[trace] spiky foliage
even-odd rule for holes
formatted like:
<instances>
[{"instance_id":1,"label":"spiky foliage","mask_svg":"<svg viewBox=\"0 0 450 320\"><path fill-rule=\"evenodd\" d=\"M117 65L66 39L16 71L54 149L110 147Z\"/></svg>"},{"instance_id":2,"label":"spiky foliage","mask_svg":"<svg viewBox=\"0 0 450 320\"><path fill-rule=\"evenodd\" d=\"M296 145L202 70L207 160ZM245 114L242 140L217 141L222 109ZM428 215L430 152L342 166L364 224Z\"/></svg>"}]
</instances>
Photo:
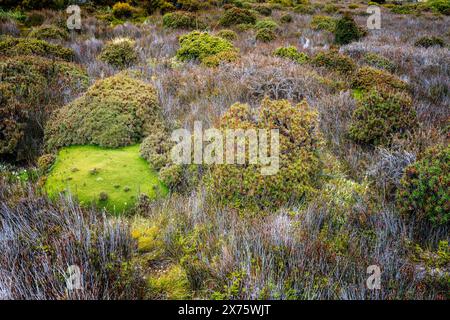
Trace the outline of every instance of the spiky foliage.
<instances>
[{"instance_id":1,"label":"spiky foliage","mask_svg":"<svg viewBox=\"0 0 450 320\"><path fill-rule=\"evenodd\" d=\"M335 38L335 43L339 45L345 45L358 40L362 37L361 31L356 23L353 18L349 15L345 15L337 21L334 32Z\"/></svg>"},{"instance_id":2,"label":"spiky foliage","mask_svg":"<svg viewBox=\"0 0 450 320\"><path fill-rule=\"evenodd\" d=\"M349 56L343 55L334 50L330 50L328 51L320 52L313 57L312 61L311 61L313 65L321 67L344 74L348 75L354 72L356 68L356 64L354 62Z\"/></svg>"},{"instance_id":3,"label":"spiky foliage","mask_svg":"<svg viewBox=\"0 0 450 320\"><path fill-rule=\"evenodd\" d=\"M400 187L397 193L397 203L401 213L406 217L415 219L418 221L426 220L436 225L448 225L450 221L450 146L438 146L427 150L422 158L416 162L408 166L405 170Z\"/></svg>"},{"instance_id":4,"label":"spiky foliage","mask_svg":"<svg viewBox=\"0 0 450 320\"><path fill-rule=\"evenodd\" d=\"M366 66L359 68L354 77L352 83L352 87L358 89L367 91L372 89L376 89L387 93L392 92L403 91L407 89L408 87L407 83L400 79L396 76L386 71Z\"/></svg>"},{"instance_id":5,"label":"spiky foliage","mask_svg":"<svg viewBox=\"0 0 450 320\"><path fill-rule=\"evenodd\" d=\"M278 48L274 51L274 55L280 57L289 59L301 64L306 62L309 58L308 57L305 53L301 52L298 51L296 47L292 46L287 46L289 47L282 47Z\"/></svg>"},{"instance_id":6,"label":"spiky foliage","mask_svg":"<svg viewBox=\"0 0 450 320\"><path fill-rule=\"evenodd\" d=\"M177 12L172 12L164 14L163 19L163 26L167 28L178 29L205 29L205 24L198 19L194 14L187 12L179 11L175 11Z\"/></svg>"},{"instance_id":7,"label":"spiky foliage","mask_svg":"<svg viewBox=\"0 0 450 320\"><path fill-rule=\"evenodd\" d=\"M162 122L161 110L158 104L155 88L139 80L134 79L125 75L120 74L97 82L82 96L59 110L48 124L45 131L47 147L51 150L64 146L90 144L107 147L115 147L124 146L139 142L152 131L159 130L163 127Z\"/></svg>"},{"instance_id":8,"label":"spiky foliage","mask_svg":"<svg viewBox=\"0 0 450 320\"><path fill-rule=\"evenodd\" d=\"M445 47L445 43L443 39L438 37L432 36L430 37L422 37L415 42L414 45L418 47L422 47L427 48L435 46L441 47Z\"/></svg>"},{"instance_id":9,"label":"spiky foliage","mask_svg":"<svg viewBox=\"0 0 450 320\"><path fill-rule=\"evenodd\" d=\"M221 25L226 27L229 26L241 24L255 24L256 20L256 16L249 10L235 7L229 8L231 9L226 10L222 17L220 18L219 23Z\"/></svg>"},{"instance_id":10,"label":"spiky foliage","mask_svg":"<svg viewBox=\"0 0 450 320\"><path fill-rule=\"evenodd\" d=\"M325 30L330 32L334 32L336 25L336 20L330 16L316 15L312 17L312 19L310 25L313 30Z\"/></svg>"}]
</instances>

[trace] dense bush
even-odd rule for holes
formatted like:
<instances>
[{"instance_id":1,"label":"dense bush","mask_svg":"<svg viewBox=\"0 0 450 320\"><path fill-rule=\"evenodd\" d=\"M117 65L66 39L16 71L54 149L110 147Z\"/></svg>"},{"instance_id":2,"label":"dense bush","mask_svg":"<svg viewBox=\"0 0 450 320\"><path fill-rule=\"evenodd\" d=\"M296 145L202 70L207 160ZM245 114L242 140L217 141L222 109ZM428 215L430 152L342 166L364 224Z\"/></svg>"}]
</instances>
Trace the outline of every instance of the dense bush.
<instances>
[{"instance_id":1,"label":"dense bush","mask_svg":"<svg viewBox=\"0 0 450 320\"><path fill-rule=\"evenodd\" d=\"M186 12L180 11L175 11L177 12L172 12L164 14L163 19L163 26L167 28L171 28L176 29L176 28L185 29L201 29L205 28L205 24L199 20L194 14Z\"/></svg>"},{"instance_id":2,"label":"dense bush","mask_svg":"<svg viewBox=\"0 0 450 320\"><path fill-rule=\"evenodd\" d=\"M402 135L415 126L416 122L416 116L411 104L411 98L407 95L403 93L383 93L372 91L365 94L358 100L357 105L352 117L352 121L349 130L349 134L350 138L359 143L378 145L385 145L390 143L394 135Z\"/></svg>"},{"instance_id":3,"label":"dense bush","mask_svg":"<svg viewBox=\"0 0 450 320\"><path fill-rule=\"evenodd\" d=\"M0 55L6 56L23 55L34 55L41 56L49 58L59 58L65 60L72 60L74 56L73 50L64 47L60 45L51 44L43 40L34 39L30 38L19 38L5 37L0 39Z\"/></svg>"},{"instance_id":4,"label":"dense bush","mask_svg":"<svg viewBox=\"0 0 450 320\"><path fill-rule=\"evenodd\" d=\"M426 5L436 12L447 15L450 15L450 2L447 0L428 0L426 3Z\"/></svg>"},{"instance_id":5,"label":"dense bush","mask_svg":"<svg viewBox=\"0 0 450 320\"><path fill-rule=\"evenodd\" d=\"M254 24L256 21L256 17L250 10L233 7L233 8L226 10L222 17L220 18L219 23L220 25L225 26L229 26L241 24Z\"/></svg>"},{"instance_id":6,"label":"dense bush","mask_svg":"<svg viewBox=\"0 0 450 320\"><path fill-rule=\"evenodd\" d=\"M81 93L88 86L88 78L85 71L72 63L60 61L53 61L42 57L24 56L6 58L0 62L0 77L1 81L0 90L0 155L9 155L18 160L28 159L37 153L43 138L43 127L51 112L59 105Z\"/></svg>"},{"instance_id":7,"label":"dense bush","mask_svg":"<svg viewBox=\"0 0 450 320\"><path fill-rule=\"evenodd\" d=\"M334 32L335 39L335 43L339 45L345 45L358 40L362 37L361 31L356 23L353 18L349 15L344 15L343 17L337 20Z\"/></svg>"},{"instance_id":8,"label":"dense bush","mask_svg":"<svg viewBox=\"0 0 450 320\"><path fill-rule=\"evenodd\" d=\"M217 37L218 36L227 40L232 41L237 39L237 33L232 30L226 29L222 29L217 33Z\"/></svg>"},{"instance_id":9,"label":"dense bush","mask_svg":"<svg viewBox=\"0 0 450 320\"><path fill-rule=\"evenodd\" d=\"M256 40L263 42L270 42L276 39L277 35L276 34L272 29L268 28L260 28L262 29L258 29L256 33Z\"/></svg>"},{"instance_id":10,"label":"dense bush","mask_svg":"<svg viewBox=\"0 0 450 320\"><path fill-rule=\"evenodd\" d=\"M42 13L38 12L32 12L28 13L26 18L24 22L27 27L33 27L38 26L43 24L45 20L45 16Z\"/></svg>"},{"instance_id":11,"label":"dense bush","mask_svg":"<svg viewBox=\"0 0 450 320\"><path fill-rule=\"evenodd\" d=\"M118 38L106 44L99 55L99 59L108 63L119 69L125 68L132 65L136 62L138 58L137 54L135 50L135 42L127 38Z\"/></svg>"},{"instance_id":12,"label":"dense bush","mask_svg":"<svg viewBox=\"0 0 450 320\"><path fill-rule=\"evenodd\" d=\"M198 60L204 64L211 65L216 62L233 60L237 60L237 49L227 40L220 37L214 36L206 32L194 31L179 38L180 47L176 55L177 58L182 61L194 60Z\"/></svg>"},{"instance_id":13,"label":"dense bush","mask_svg":"<svg viewBox=\"0 0 450 320\"><path fill-rule=\"evenodd\" d=\"M253 9L262 15L266 16L270 16L272 14L272 10L270 6L263 4L259 5L257 5L253 7Z\"/></svg>"},{"instance_id":14,"label":"dense bush","mask_svg":"<svg viewBox=\"0 0 450 320\"><path fill-rule=\"evenodd\" d=\"M330 16L316 15L312 17L312 19L310 25L313 30L325 30L330 32L334 32L336 24L336 20Z\"/></svg>"},{"instance_id":15,"label":"dense bush","mask_svg":"<svg viewBox=\"0 0 450 320\"><path fill-rule=\"evenodd\" d=\"M152 14L159 10L162 13L166 13L171 11L175 11L176 9L175 7L171 2L162 0L144 0L142 5L143 7L147 12L147 13Z\"/></svg>"},{"instance_id":16,"label":"dense bush","mask_svg":"<svg viewBox=\"0 0 450 320\"><path fill-rule=\"evenodd\" d=\"M132 7L129 3L123 2L118 2L113 6L112 11L113 15L117 18L121 19L122 18L131 18L134 13L136 9Z\"/></svg>"},{"instance_id":17,"label":"dense bush","mask_svg":"<svg viewBox=\"0 0 450 320\"><path fill-rule=\"evenodd\" d=\"M417 40L414 44L415 46L420 47L428 48L434 46L445 47L445 43L443 39L438 37L432 36L430 37L423 37Z\"/></svg>"},{"instance_id":18,"label":"dense bush","mask_svg":"<svg viewBox=\"0 0 450 320\"><path fill-rule=\"evenodd\" d=\"M243 209L254 210L278 207L292 200L298 200L312 193L320 180L319 176L321 167L318 152L320 141L318 133L318 120L316 112L312 111L305 101L297 105L292 105L286 100L271 100L267 98L262 101L257 117L252 113L248 105L237 103L231 106L221 119L220 124L221 130L232 129L279 129L280 139L280 167L278 173L271 175L261 175L261 164L214 165L211 169L211 178L209 184L211 192L224 204Z\"/></svg>"},{"instance_id":19,"label":"dense bush","mask_svg":"<svg viewBox=\"0 0 450 320\"><path fill-rule=\"evenodd\" d=\"M335 71L344 74L349 74L355 71L356 65L352 59L348 56L340 54L335 50L330 50L328 51L320 52L313 57L312 61L313 65L326 68L332 71Z\"/></svg>"},{"instance_id":20,"label":"dense bush","mask_svg":"<svg viewBox=\"0 0 450 320\"><path fill-rule=\"evenodd\" d=\"M401 185L397 193L397 203L401 213L407 217L413 218L417 221L422 221L425 219L436 225L445 225L450 223L450 174L450 147L438 146L427 150L424 156L418 161L412 164L406 168L403 177L401 181Z\"/></svg>"},{"instance_id":21,"label":"dense bush","mask_svg":"<svg viewBox=\"0 0 450 320\"><path fill-rule=\"evenodd\" d=\"M43 40L49 39L66 40L68 39L69 35L67 31L63 29L53 25L43 25L34 28L29 32L28 37Z\"/></svg>"},{"instance_id":22,"label":"dense bush","mask_svg":"<svg viewBox=\"0 0 450 320\"><path fill-rule=\"evenodd\" d=\"M140 153L142 157L148 161L152 168L159 170L165 166L169 163L169 153L172 147L173 143L170 142L168 138L169 137L169 133L163 130L155 130L148 135L142 142L140 148Z\"/></svg>"},{"instance_id":23,"label":"dense bush","mask_svg":"<svg viewBox=\"0 0 450 320\"><path fill-rule=\"evenodd\" d=\"M393 72L396 68L394 63L390 60L386 58L375 53L369 52L364 55L363 62L370 66L377 68L386 70L390 72Z\"/></svg>"},{"instance_id":24,"label":"dense bush","mask_svg":"<svg viewBox=\"0 0 450 320\"><path fill-rule=\"evenodd\" d=\"M158 104L155 89L151 86L141 81L120 74L115 76L98 81L81 97L61 108L47 125L45 129L46 142L49 150L53 150L62 146L90 144L107 147L117 147L129 145L139 142L152 131L162 130L162 119L161 110Z\"/></svg>"},{"instance_id":25,"label":"dense bush","mask_svg":"<svg viewBox=\"0 0 450 320\"><path fill-rule=\"evenodd\" d=\"M275 31L280 28L279 27L277 23L271 19L269 18L265 18L267 19L260 20L256 22L255 27L257 29L269 29L273 31Z\"/></svg>"},{"instance_id":26,"label":"dense bush","mask_svg":"<svg viewBox=\"0 0 450 320\"><path fill-rule=\"evenodd\" d=\"M294 10L295 12L301 14L309 15L314 14L316 10L315 10L314 6L307 4L300 4L296 6L295 5Z\"/></svg>"},{"instance_id":27,"label":"dense bush","mask_svg":"<svg viewBox=\"0 0 450 320\"><path fill-rule=\"evenodd\" d=\"M292 15L288 14L285 14L281 16L280 21L283 23L291 23L293 20Z\"/></svg>"},{"instance_id":28,"label":"dense bush","mask_svg":"<svg viewBox=\"0 0 450 320\"><path fill-rule=\"evenodd\" d=\"M367 90L376 89L380 91L386 92L405 91L408 87L407 83L403 81L394 75L386 71L366 66L359 69L354 76L352 83L352 88L363 90Z\"/></svg>"},{"instance_id":29,"label":"dense bush","mask_svg":"<svg viewBox=\"0 0 450 320\"><path fill-rule=\"evenodd\" d=\"M274 51L274 55L280 57L289 59L301 64L306 62L307 60L308 62L308 57L305 53L301 52L298 51L296 47L292 46L287 46L289 47L282 47L278 48Z\"/></svg>"}]
</instances>

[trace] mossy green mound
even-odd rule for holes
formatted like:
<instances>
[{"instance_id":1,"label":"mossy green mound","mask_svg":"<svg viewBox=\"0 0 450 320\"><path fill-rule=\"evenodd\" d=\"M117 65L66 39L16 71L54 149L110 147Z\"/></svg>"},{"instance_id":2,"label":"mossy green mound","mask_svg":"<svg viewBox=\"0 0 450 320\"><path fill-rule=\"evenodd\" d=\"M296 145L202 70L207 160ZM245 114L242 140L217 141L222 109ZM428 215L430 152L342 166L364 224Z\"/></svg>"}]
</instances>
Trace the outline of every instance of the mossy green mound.
<instances>
[{"instance_id":1,"label":"mossy green mound","mask_svg":"<svg viewBox=\"0 0 450 320\"><path fill-rule=\"evenodd\" d=\"M111 149L94 146L72 146L61 149L45 183L45 188L50 197L57 197L61 192L70 193L82 203L88 205L93 204L104 208L113 213L122 213L133 207L141 195L145 195L152 199L166 195L168 190L158 179L157 173L149 168L148 164L139 154L139 144L122 148Z\"/></svg>"}]
</instances>

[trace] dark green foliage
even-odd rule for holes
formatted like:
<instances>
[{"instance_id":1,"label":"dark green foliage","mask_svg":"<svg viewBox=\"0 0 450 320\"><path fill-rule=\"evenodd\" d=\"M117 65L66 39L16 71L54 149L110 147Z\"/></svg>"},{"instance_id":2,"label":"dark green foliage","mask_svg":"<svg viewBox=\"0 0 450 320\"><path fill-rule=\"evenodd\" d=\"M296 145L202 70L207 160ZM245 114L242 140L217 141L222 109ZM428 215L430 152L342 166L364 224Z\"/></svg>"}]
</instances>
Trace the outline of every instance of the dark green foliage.
<instances>
[{"instance_id":1,"label":"dark green foliage","mask_svg":"<svg viewBox=\"0 0 450 320\"><path fill-rule=\"evenodd\" d=\"M267 5L261 4L263 5L258 5L253 7L253 9L262 15L266 16L270 16L272 13L272 9Z\"/></svg>"},{"instance_id":2,"label":"dark green foliage","mask_svg":"<svg viewBox=\"0 0 450 320\"><path fill-rule=\"evenodd\" d=\"M256 20L256 17L250 10L233 7L232 9L226 10L222 17L220 18L219 23L220 25L225 26L229 26L241 24L255 24Z\"/></svg>"},{"instance_id":3,"label":"dark green foliage","mask_svg":"<svg viewBox=\"0 0 450 320\"><path fill-rule=\"evenodd\" d=\"M277 35L276 34L272 29L268 28L260 28L262 29L258 29L256 35L256 40L263 42L270 42L276 39Z\"/></svg>"},{"instance_id":4,"label":"dark green foliage","mask_svg":"<svg viewBox=\"0 0 450 320\"><path fill-rule=\"evenodd\" d=\"M415 126L416 122L416 116L411 104L411 98L407 95L403 93L381 93L372 91L364 94L357 102L357 107L353 114L349 132L350 138L359 143L377 145L388 145L391 141L394 135L402 135Z\"/></svg>"},{"instance_id":5,"label":"dark green foliage","mask_svg":"<svg viewBox=\"0 0 450 320\"><path fill-rule=\"evenodd\" d=\"M232 30L226 29L222 29L217 33L217 37L218 36L227 40L232 41L237 39L237 33Z\"/></svg>"},{"instance_id":6,"label":"dark green foliage","mask_svg":"<svg viewBox=\"0 0 450 320\"><path fill-rule=\"evenodd\" d=\"M450 15L450 1L446 0L428 0L426 3L426 5L432 9L433 11L438 12L445 15Z\"/></svg>"},{"instance_id":7,"label":"dark green foliage","mask_svg":"<svg viewBox=\"0 0 450 320\"><path fill-rule=\"evenodd\" d=\"M131 18L135 12L137 10L128 3L124 2L118 2L113 6L112 11L113 15L117 18L120 19L127 18Z\"/></svg>"},{"instance_id":8,"label":"dark green foliage","mask_svg":"<svg viewBox=\"0 0 450 320\"><path fill-rule=\"evenodd\" d=\"M36 39L28 38L21 38L3 37L0 42L0 55L6 56L25 55L32 55L41 56L49 58L57 58L69 61L73 59L75 53L71 49L61 46L62 45L51 44L45 41Z\"/></svg>"},{"instance_id":9,"label":"dark green foliage","mask_svg":"<svg viewBox=\"0 0 450 320\"><path fill-rule=\"evenodd\" d=\"M417 40L414 44L417 47L421 47L428 48L434 46L445 47L445 43L443 39L438 37L432 36L428 37L423 37Z\"/></svg>"},{"instance_id":10,"label":"dark green foliage","mask_svg":"<svg viewBox=\"0 0 450 320\"><path fill-rule=\"evenodd\" d=\"M335 30L336 24L336 20L330 16L316 15L312 17L311 24L310 24L312 29L317 30L325 30L330 32L334 32Z\"/></svg>"},{"instance_id":11,"label":"dark green foliage","mask_svg":"<svg viewBox=\"0 0 450 320\"><path fill-rule=\"evenodd\" d=\"M349 15L345 15L337 21L336 26L334 31L335 39L335 43L339 45L345 45L360 39L362 35L361 32L353 18Z\"/></svg>"},{"instance_id":12,"label":"dark green foliage","mask_svg":"<svg viewBox=\"0 0 450 320\"><path fill-rule=\"evenodd\" d=\"M48 123L45 130L46 142L49 150L53 150L63 146L92 144L107 147L117 147L129 145L139 142L152 131L163 128L161 110L158 104L155 89L151 86L138 80L120 74L115 76L98 81L81 97L61 108Z\"/></svg>"},{"instance_id":13,"label":"dark green foliage","mask_svg":"<svg viewBox=\"0 0 450 320\"><path fill-rule=\"evenodd\" d=\"M403 177L401 181L401 185L397 193L397 203L401 214L409 218L413 218L419 222L425 219L436 225L448 225L450 222L450 146L438 146L429 149L421 159L406 168Z\"/></svg>"},{"instance_id":14,"label":"dark green foliage","mask_svg":"<svg viewBox=\"0 0 450 320\"><path fill-rule=\"evenodd\" d=\"M369 52L364 55L364 57L363 61L370 66L377 68L386 70L392 73L395 69L395 65L389 60L377 54L370 52Z\"/></svg>"},{"instance_id":15,"label":"dark green foliage","mask_svg":"<svg viewBox=\"0 0 450 320\"><path fill-rule=\"evenodd\" d=\"M100 54L99 59L108 63L112 65L117 68L122 69L132 65L137 61L138 57L134 47L135 47L134 41L124 38L113 40L113 41L105 45Z\"/></svg>"},{"instance_id":16,"label":"dark green foliage","mask_svg":"<svg viewBox=\"0 0 450 320\"><path fill-rule=\"evenodd\" d=\"M292 15L288 14L283 14L285 15L281 16L280 21L283 23L291 23L293 20Z\"/></svg>"}]
</instances>

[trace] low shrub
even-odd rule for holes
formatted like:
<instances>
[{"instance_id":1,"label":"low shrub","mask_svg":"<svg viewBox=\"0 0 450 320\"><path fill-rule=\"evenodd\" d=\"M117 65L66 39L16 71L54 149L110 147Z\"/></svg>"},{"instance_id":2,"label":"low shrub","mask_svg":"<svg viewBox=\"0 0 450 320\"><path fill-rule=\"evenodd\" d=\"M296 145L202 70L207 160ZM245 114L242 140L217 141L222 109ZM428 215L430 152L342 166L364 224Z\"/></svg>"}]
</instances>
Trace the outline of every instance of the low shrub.
<instances>
[{"instance_id":1,"label":"low shrub","mask_svg":"<svg viewBox=\"0 0 450 320\"><path fill-rule=\"evenodd\" d=\"M184 300L191 298L190 287L189 281L186 273L182 267L178 265L174 265L169 268L161 273L157 275L153 275L149 277L147 291L148 289L149 298L154 299Z\"/></svg>"},{"instance_id":2,"label":"low shrub","mask_svg":"<svg viewBox=\"0 0 450 320\"><path fill-rule=\"evenodd\" d=\"M163 14L171 11L175 11L176 7L169 1L159 0L144 0L142 4L143 7L148 14L152 14L159 10Z\"/></svg>"},{"instance_id":3,"label":"low shrub","mask_svg":"<svg viewBox=\"0 0 450 320\"><path fill-rule=\"evenodd\" d=\"M232 30L226 29L222 29L217 33L217 37L218 36L222 38L227 40L232 41L237 39L237 33Z\"/></svg>"},{"instance_id":4,"label":"low shrub","mask_svg":"<svg viewBox=\"0 0 450 320\"><path fill-rule=\"evenodd\" d=\"M273 31L275 31L280 28L279 27L277 23L271 19L269 18L266 19L257 21L255 25L255 27L257 30L264 29L269 29Z\"/></svg>"},{"instance_id":5,"label":"low shrub","mask_svg":"<svg viewBox=\"0 0 450 320\"><path fill-rule=\"evenodd\" d=\"M356 23L353 18L349 15L344 15L343 17L337 20L334 32L335 39L335 43L339 45L345 45L358 40L362 37L361 31Z\"/></svg>"},{"instance_id":6,"label":"low shrub","mask_svg":"<svg viewBox=\"0 0 450 320\"><path fill-rule=\"evenodd\" d=\"M237 49L227 40L220 37L211 35L206 32L193 31L191 33L184 35L179 38L180 47L177 52L176 56L180 61L197 60L208 65L214 64L214 61L223 61L237 59Z\"/></svg>"},{"instance_id":7,"label":"low shrub","mask_svg":"<svg viewBox=\"0 0 450 320\"><path fill-rule=\"evenodd\" d=\"M258 5L257 5L252 8L260 14L266 16L270 16L272 14L272 10L270 6L264 4Z\"/></svg>"},{"instance_id":8,"label":"low shrub","mask_svg":"<svg viewBox=\"0 0 450 320\"><path fill-rule=\"evenodd\" d=\"M51 44L45 41L31 38L20 38L4 37L0 39L0 55L7 56L26 55L30 56L34 55L39 56L50 58L57 58L69 61L73 59L74 55L73 50L62 46L61 45Z\"/></svg>"},{"instance_id":9,"label":"low shrub","mask_svg":"<svg viewBox=\"0 0 450 320\"><path fill-rule=\"evenodd\" d=\"M260 28L262 29L258 29L256 33L256 40L263 42L270 42L276 39L277 35L276 34L272 29L268 28Z\"/></svg>"},{"instance_id":10,"label":"low shrub","mask_svg":"<svg viewBox=\"0 0 450 320\"><path fill-rule=\"evenodd\" d=\"M404 93L383 93L372 91L362 95L362 96L357 102L357 107L353 114L351 124L349 128L349 137L358 143L376 145L388 145L391 141L394 135L403 135L415 126L416 122L416 116L412 106L411 98Z\"/></svg>"},{"instance_id":11,"label":"low shrub","mask_svg":"<svg viewBox=\"0 0 450 320\"><path fill-rule=\"evenodd\" d=\"M336 25L336 20L330 16L316 15L312 17L312 19L310 25L313 30L325 30L330 32L334 32Z\"/></svg>"},{"instance_id":12,"label":"low shrub","mask_svg":"<svg viewBox=\"0 0 450 320\"><path fill-rule=\"evenodd\" d=\"M428 0L426 3L427 6L430 7L433 11L438 12L445 15L450 15L450 5L449 1L445 0Z\"/></svg>"},{"instance_id":13,"label":"low shrub","mask_svg":"<svg viewBox=\"0 0 450 320\"><path fill-rule=\"evenodd\" d=\"M398 5L392 8L391 7L391 12L397 14L413 14L418 12L417 8L418 8L417 4L400 4L402 5Z\"/></svg>"},{"instance_id":14,"label":"low shrub","mask_svg":"<svg viewBox=\"0 0 450 320\"><path fill-rule=\"evenodd\" d=\"M390 72L393 72L396 68L394 63L390 60L386 58L375 53L369 52L364 55L363 62L368 65L377 68L386 70Z\"/></svg>"},{"instance_id":15,"label":"low shrub","mask_svg":"<svg viewBox=\"0 0 450 320\"><path fill-rule=\"evenodd\" d=\"M152 168L159 170L165 166L169 163L169 153L173 144L168 140L169 133L164 130L158 130L150 133L142 142L140 148L140 153L142 157L148 161Z\"/></svg>"},{"instance_id":16,"label":"low shrub","mask_svg":"<svg viewBox=\"0 0 450 320\"><path fill-rule=\"evenodd\" d=\"M292 105L286 100L270 100L266 97L262 102L257 115L252 114L250 107L245 104L236 103L224 114L220 121L220 129L279 129L280 148L279 169L276 174L268 175L261 175L262 163L252 164L248 163L235 165L212 165L207 184L209 189L221 203L240 209L244 212L255 212L280 206L294 200L298 200L313 193L320 181L321 163L318 152L321 141L318 131L318 122L317 113L311 110L305 101L297 105Z\"/></svg>"},{"instance_id":17,"label":"low shrub","mask_svg":"<svg viewBox=\"0 0 450 320\"><path fill-rule=\"evenodd\" d=\"M407 83L403 81L394 75L386 71L366 66L359 69L354 76L352 83L352 88L368 91L374 89L388 93L390 92L405 91L408 87Z\"/></svg>"},{"instance_id":18,"label":"low shrub","mask_svg":"<svg viewBox=\"0 0 450 320\"><path fill-rule=\"evenodd\" d=\"M435 225L448 225L450 222L450 195L449 191L450 179L450 146L436 146L427 150L422 158L406 168L399 188L397 192L397 203L400 213L406 217L413 218L418 222L426 220Z\"/></svg>"},{"instance_id":19,"label":"low shrub","mask_svg":"<svg viewBox=\"0 0 450 320\"><path fill-rule=\"evenodd\" d=\"M28 27L35 27L43 24L45 20L45 16L42 13L38 12L31 12L29 13L28 13L25 19L24 24Z\"/></svg>"},{"instance_id":20,"label":"low shrub","mask_svg":"<svg viewBox=\"0 0 450 320\"><path fill-rule=\"evenodd\" d=\"M219 21L219 24L226 27L234 25L243 24L255 24L256 22L256 18L255 14L251 11L247 9L243 9L235 7L234 7L225 11L225 12Z\"/></svg>"},{"instance_id":21,"label":"low shrub","mask_svg":"<svg viewBox=\"0 0 450 320\"><path fill-rule=\"evenodd\" d=\"M323 10L325 13L332 14L337 12L338 11L338 7L335 5L331 3L327 3L324 7Z\"/></svg>"},{"instance_id":22,"label":"low shrub","mask_svg":"<svg viewBox=\"0 0 450 320\"><path fill-rule=\"evenodd\" d=\"M127 18L131 18L135 12L137 10L128 3L124 2L118 2L116 3L115 3L112 9L113 16L119 19Z\"/></svg>"},{"instance_id":23,"label":"low shrub","mask_svg":"<svg viewBox=\"0 0 450 320\"><path fill-rule=\"evenodd\" d=\"M294 7L294 12L301 14L310 15L314 14L316 11L315 7L311 5L307 4L300 4Z\"/></svg>"},{"instance_id":24,"label":"low shrub","mask_svg":"<svg viewBox=\"0 0 450 320\"><path fill-rule=\"evenodd\" d=\"M129 145L139 142L152 131L160 130L164 127L155 89L144 82L119 74L118 75L97 81L83 96L66 105L56 112L51 122L50 120L45 129L46 142L48 150L53 150L63 146L91 144L106 147L117 147Z\"/></svg>"},{"instance_id":25,"label":"low shrub","mask_svg":"<svg viewBox=\"0 0 450 320\"><path fill-rule=\"evenodd\" d=\"M43 40L50 39L63 40L67 40L69 37L69 33L65 30L56 26L52 25L43 25L34 28L29 32L28 37Z\"/></svg>"},{"instance_id":26,"label":"low shrub","mask_svg":"<svg viewBox=\"0 0 450 320\"><path fill-rule=\"evenodd\" d=\"M88 85L88 77L85 70L78 66L71 63L58 60L54 61L42 57L26 56L6 57L0 63L0 79L2 79L0 86L0 155L12 155L14 159L20 160L33 158L42 142L43 136L43 127L51 113L57 106L74 97L86 89Z\"/></svg>"},{"instance_id":27,"label":"low shrub","mask_svg":"<svg viewBox=\"0 0 450 320\"><path fill-rule=\"evenodd\" d=\"M183 29L201 29L205 28L205 24L198 19L194 14L187 12L179 11L174 12L170 12L163 15L163 26L167 28L178 29L176 28Z\"/></svg>"},{"instance_id":28,"label":"low shrub","mask_svg":"<svg viewBox=\"0 0 450 320\"><path fill-rule=\"evenodd\" d=\"M356 65L352 59L348 56L340 54L335 50L330 50L328 51L320 52L312 58L312 64L316 66L323 67L332 71L338 72L342 74L349 74L353 73L356 69Z\"/></svg>"},{"instance_id":29,"label":"low shrub","mask_svg":"<svg viewBox=\"0 0 450 320\"><path fill-rule=\"evenodd\" d=\"M289 59L301 64L307 62L309 58L308 57L305 53L301 52L298 51L296 47L292 46L287 46L289 47L282 47L278 48L274 51L274 55L280 57Z\"/></svg>"},{"instance_id":30,"label":"low shrub","mask_svg":"<svg viewBox=\"0 0 450 320\"><path fill-rule=\"evenodd\" d=\"M135 43L133 40L126 38L118 38L106 44L99 55L99 59L112 65L117 68L122 69L132 65L139 59L135 50Z\"/></svg>"},{"instance_id":31,"label":"low shrub","mask_svg":"<svg viewBox=\"0 0 450 320\"><path fill-rule=\"evenodd\" d=\"M417 40L414 44L417 47L422 47L427 48L435 46L441 47L445 47L445 43L443 39L438 37L432 36L428 37L422 37Z\"/></svg>"},{"instance_id":32,"label":"low shrub","mask_svg":"<svg viewBox=\"0 0 450 320\"><path fill-rule=\"evenodd\" d=\"M293 20L293 18L291 14L285 14L281 16L280 21L282 23L291 23Z\"/></svg>"},{"instance_id":33,"label":"low shrub","mask_svg":"<svg viewBox=\"0 0 450 320\"><path fill-rule=\"evenodd\" d=\"M46 174L54 163L56 159L56 156L53 154L44 154L38 158L37 165L39 170L42 174Z\"/></svg>"},{"instance_id":34,"label":"low shrub","mask_svg":"<svg viewBox=\"0 0 450 320\"><path fill-rule=\"evenodd\" d=\"M171 190L176 190L178 186L182 183L183 177L183 166L176 164L168 164L162 168L161 169L159 173L159 179Z\"/></svg>"}]
</instances>

